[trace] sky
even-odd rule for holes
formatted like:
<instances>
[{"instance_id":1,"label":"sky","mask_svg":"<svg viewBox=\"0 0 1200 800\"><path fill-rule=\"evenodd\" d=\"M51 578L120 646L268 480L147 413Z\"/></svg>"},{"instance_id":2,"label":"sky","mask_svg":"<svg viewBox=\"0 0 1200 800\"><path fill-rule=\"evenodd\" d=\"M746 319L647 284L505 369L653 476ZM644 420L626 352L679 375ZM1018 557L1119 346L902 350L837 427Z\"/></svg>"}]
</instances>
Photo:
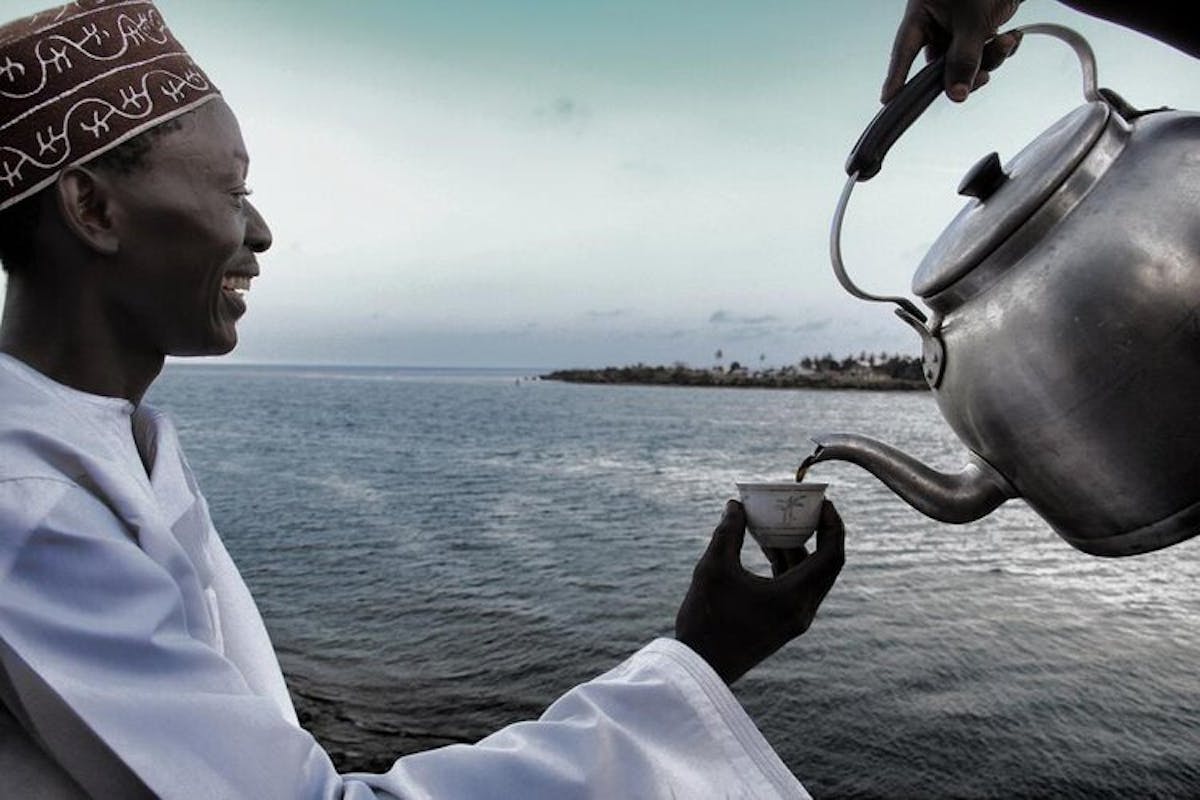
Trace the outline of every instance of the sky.
<instances>
[{"instance_id":1,"label":"sky","mask_svg":"<svg viewBox=\"0 0 1200 800\"><path fill-rule=\"evenodd\" d=\"M884 306L853 299L838 286L829 264L829 227L849 150L878 108L878 94L903 0L355 0L158 0L168 24L237 112L250 153L253 200L273 228L275 246L261 257L233 360L243 362L552 367L716 361L786 365L807 355L920 351L916 336ZM880 176L855 188L842 237L847 268L863 289L884 294L905 293L925 252L964 202L954 191L966 169L993 149L1005 160L1082 101L1079 68L1069 48L1053 39L1030 36L985 89L960 106L940 97L889 153ZM1087 36L1096 51L1101 82L1140 107L1200 108L1200 64L1152 40L1045 0L1028 0L1012 23L1063 22ZM43 2L0 0L5 20L40 10Z\"/></svg>"}]
</instances>

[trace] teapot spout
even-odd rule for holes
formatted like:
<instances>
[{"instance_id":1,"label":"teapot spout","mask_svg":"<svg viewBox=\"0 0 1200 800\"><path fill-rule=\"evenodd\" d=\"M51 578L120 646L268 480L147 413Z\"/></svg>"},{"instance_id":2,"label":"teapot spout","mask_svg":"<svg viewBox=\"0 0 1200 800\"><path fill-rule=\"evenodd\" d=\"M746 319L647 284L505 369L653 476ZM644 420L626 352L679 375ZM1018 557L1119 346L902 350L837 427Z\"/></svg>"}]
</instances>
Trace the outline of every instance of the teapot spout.
<instances>
[{"instance_id":1,"label":"teapot spout","mask_svg":"<svg viewBox=\"0 0 1200 800\"><path fill-rule=\"evenodd\" d=\"M867 470L910 505L927 516L946 523L965 523L981 518L1009 499L1017 497L1018 493L1004 477L980 457L972 453L968 464L958 473L942 473L931 468L909 455L885 443L863 436L852 434L821 434L813 437L816 449L802 461L799 472L800 476L812 465L823 461L838 460L853 463Z\"/></svg>"}]
</instances>

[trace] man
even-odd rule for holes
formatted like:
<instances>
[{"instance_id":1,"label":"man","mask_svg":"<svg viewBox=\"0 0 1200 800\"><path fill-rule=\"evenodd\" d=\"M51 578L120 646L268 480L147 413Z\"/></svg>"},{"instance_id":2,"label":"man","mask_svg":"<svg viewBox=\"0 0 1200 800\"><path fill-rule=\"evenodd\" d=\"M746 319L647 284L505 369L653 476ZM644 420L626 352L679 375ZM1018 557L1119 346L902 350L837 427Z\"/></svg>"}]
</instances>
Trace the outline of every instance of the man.
<instances>
[{"instance_id":1,"label":"man","mask_svg":"<svg viewBox=\"0 0 1200 800\"><path fill-rule=\"evenodd\" d=\"M259 613L214 529L169 419L140 401L169 355L214 355L232 350L259 254L271 247L271 232L247 197L248 156L233 112L171 34L149 0L80 0L0 28L0 254L9 279L0 337L0 786L5 797L326 798L603 798L806 797L725 686L807 627L843 563L843 532L835 511L826 505L815 553L771 551L775 579L750 575L738 563L745 524L740 506L729 503L679 612L674 640L656 640L612 671L565 694L538 721L513 725L472 746L458 745L402 758L384 775L339 775L312 737L300 728Z\"/></svg>"}]
</instances>

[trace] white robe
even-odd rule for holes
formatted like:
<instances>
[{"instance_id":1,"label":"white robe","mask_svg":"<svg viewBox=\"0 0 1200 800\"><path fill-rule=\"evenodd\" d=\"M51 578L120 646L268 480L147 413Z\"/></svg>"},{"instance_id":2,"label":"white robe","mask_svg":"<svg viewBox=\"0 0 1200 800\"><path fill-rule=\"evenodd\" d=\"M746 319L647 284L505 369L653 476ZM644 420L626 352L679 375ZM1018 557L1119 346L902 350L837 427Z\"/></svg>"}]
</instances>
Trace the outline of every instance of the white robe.
<instances>
[{"instance_id":1,"label":"white robe","mask_svg":"<svg viewBox=\"0 0 1200 800\"><path fill-rule=\"evenodd\" d=\"M0 353L0 793L6 797L201 798L357 798L546 800L653 798L807 798L808 794L775 754L722 681L696 654L674 640L658 639L606 674L575 688L553 703L539 720L512 725L472 745L453 745L401 758L384 775L338 774L321 746L300 726L258 610L213 526L169 420L151 407L77 392Z\"/></svg>"}]
</instances>

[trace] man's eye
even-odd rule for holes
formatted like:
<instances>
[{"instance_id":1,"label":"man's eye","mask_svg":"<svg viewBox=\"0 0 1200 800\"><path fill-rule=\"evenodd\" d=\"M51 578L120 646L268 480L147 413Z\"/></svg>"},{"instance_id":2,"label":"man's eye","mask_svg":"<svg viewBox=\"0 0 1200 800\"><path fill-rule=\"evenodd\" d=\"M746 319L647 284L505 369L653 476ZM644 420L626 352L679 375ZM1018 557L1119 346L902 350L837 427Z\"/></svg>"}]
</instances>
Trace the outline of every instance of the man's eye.
<instances>
[{"instance_id":1,"label":"man's eye","mask_svg":"<svg viewBox=\"0 0 1200 800\"><path fill-rule=\"evenodd\" d=\"M244 185L232 190L231 194L235 199L236 203L239 207L243 204L244 198L249 196L254 192L248 187Z\"/></svg>"}]
</instances>

